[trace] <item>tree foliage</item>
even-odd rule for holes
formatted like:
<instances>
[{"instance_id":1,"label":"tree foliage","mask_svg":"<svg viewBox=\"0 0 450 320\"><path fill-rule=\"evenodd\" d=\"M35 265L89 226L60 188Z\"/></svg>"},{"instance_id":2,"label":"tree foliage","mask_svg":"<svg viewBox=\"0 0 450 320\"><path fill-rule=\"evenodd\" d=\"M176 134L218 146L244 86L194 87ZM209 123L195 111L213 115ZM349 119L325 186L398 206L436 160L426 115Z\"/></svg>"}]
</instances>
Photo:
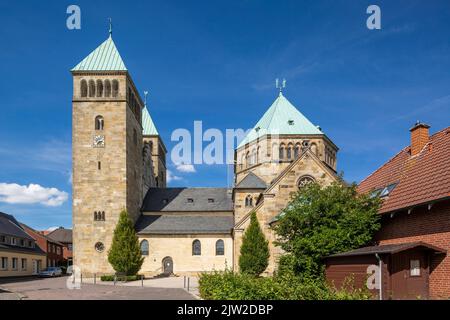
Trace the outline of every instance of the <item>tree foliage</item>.
<instances>
[{"instance_id":1,"label":"tree foliage","mask_svg":"<svg viewBox=\"0 0 450 320\"><path fill-rule=\"evenodd\" d=\"M260 226L255 212L252 212L251 217L250 224L244 234L240 252L239 263L240 271L243 273L254 276L260 275L268 266L268 260L270 255L267 241Z\"/></svg>"},{"instance_id":2,"label":"tree foliage","mask_svg":"<svg viewBox=\"0 0 450 320\"><path fill-rule=\"evenodd\" d=\"M291 270L298 276L314 278L321 277L324 271L323 258L329 255L350 250L368 244L380 226L378 211L380 204L379 198L372 198L367 195L357 194L356 185L345 186L341 182L337 182L325 187L312 183L302 187L290 203L284 210L274 227L279 239L276 244L281 246L287 254L280 259L280 270Z\"/></svg>"},{"instance_id":3,"label":"tree foliage","mask_svg":"<svg viewBox=\"0 0 450 320\"><path fill-rule=\"evenodd\" d=\"M120 214L119 220L115 229L111 247L108 253L108 260L116 272L125 273L128 275L136 275L140 269L144 260L141 254L138 238L135 232L134 226L132 221L128 215L127 211L123 210Z\"/></svg>"}]
</instances>

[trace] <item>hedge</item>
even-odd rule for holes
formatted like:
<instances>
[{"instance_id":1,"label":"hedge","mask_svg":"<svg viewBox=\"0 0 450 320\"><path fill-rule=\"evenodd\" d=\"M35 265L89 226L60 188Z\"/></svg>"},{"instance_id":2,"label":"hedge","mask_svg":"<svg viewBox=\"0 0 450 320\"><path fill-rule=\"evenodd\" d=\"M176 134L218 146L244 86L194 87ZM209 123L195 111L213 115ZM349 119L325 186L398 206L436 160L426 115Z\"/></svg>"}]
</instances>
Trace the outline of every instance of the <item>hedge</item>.
<instances>
[{"instance_id":1,"label":"hedge","mask_svg":"<svg viewBox=\"0 0 450 320\"><path fill-rule=\"evenodd\" d=\"M235 273L229 271L223 272L205 273L201 274L199 281L199 290L202 298L208 300L366 300L372 297L367 291L355 289L349 287L345 290L340 290L327 286L323 280L302 280L292 275L287 275L272 277L253 277L248 275Z\"/></svg>"},{"instance_id":2,"label":"hedge","mask_svg":"<svg viewBox=\"0 0 450 320\"><path fill-rule=\"evenodd\" d=\"M117 276L116 280L119 281L133 281L140 280L142 276L138 275L133 275L131 276ZM100 277L101 281L114 281L115 277L115 275L104 275Z\"/></svg>"}]
</instances>

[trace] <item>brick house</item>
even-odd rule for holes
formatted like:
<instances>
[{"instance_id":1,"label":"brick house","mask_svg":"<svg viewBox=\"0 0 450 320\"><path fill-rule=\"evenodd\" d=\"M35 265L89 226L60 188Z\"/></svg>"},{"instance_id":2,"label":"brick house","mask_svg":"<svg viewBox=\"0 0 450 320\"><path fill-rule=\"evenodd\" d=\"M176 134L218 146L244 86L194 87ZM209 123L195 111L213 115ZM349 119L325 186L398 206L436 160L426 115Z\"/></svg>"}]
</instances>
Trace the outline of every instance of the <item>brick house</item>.
<instances>
[{"instance_id":1,"label":"brick house","mask_svg":"<svg viewBox=\"0 0 450 320\"><path fill-rule=\"evenodd\" d=\"M38 231L37 231L30 227L24 224L21 224L22 228L33 238L35 239L37 245L46 253L47 259L47 266L49 267L60 266L64 265L64 261L63 250L64 245L59 242L54 240Z\"/></svg>"},{"instance_id":2,"label":"brick house","mask_svg":"<svg viewBox=\"0 0 450 320\"><path fill-rule=\"evenodd\" d=\"M389 248L403 247L407 249L386 255L382 260L384 280L380 281L384 288L385 298L413 298L418 296L437 299L450 298L450 258L447 253L450 248L450 126L430 136L429 135L429 126L419 122L411 130L411 145L406 147L360 183L358 187L358 192L378 195L384 200L380 210L382 227L374 239L377 246L364 248L327 258L327 278L337 280L342 279L342 275L347 275L363 260L376 253L378 257Z\"/></svg>"},{"instance_id":3,"label":"brick house","mask_svg":"<svg viewBox=\"0 0 450 320\"><path fill-rule=\"evenodd\" d=\"M72 265L73 256L72 249L72 229L66 229L62 227L59 227L59 228L47 233L46 236L51 239L63 245L63 254L64 264L68 266Z\"/></svg>"}]
</instances>

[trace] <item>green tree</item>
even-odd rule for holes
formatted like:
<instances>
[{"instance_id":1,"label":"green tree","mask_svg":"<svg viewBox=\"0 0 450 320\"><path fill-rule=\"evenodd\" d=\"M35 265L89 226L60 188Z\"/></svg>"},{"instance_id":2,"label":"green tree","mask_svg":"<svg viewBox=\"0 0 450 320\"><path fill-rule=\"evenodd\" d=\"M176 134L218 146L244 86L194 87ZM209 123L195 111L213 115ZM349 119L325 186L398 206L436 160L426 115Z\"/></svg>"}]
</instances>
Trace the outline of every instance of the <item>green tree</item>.
<instances>
[{"instance_id":1,"label":"green tree","mask_svg":"<svg viewBox=\"0 0 450 320\"><path fill-rule=\"evenodd\" d=\"M119 220L115 229L112 244L110 249L108 252L108 260L116 272L122 272L127 274L125 275L136 275L140 269L144 260L141 254L138 238L135 232L134 226L132 221L128 215L126 210L123 210L120 214Z\"/></svg>"},{"instance_id":2,"label":"green tree","mask_svg":"<svg viewBox=\"0 0 450 320\"><path fill-rule=\"evenodd\" d=\"M243 236L242 244L240 249L239 266L241 272L249 275L256 276L260 275L268 266L269 253L268 242L265 238L260 226L255 212L252 212L251 217L250 224Z\"/></svg>"},{"instance_id":3,"label":"green tree","mask_svg":"<svg viewBox=\"0 0 450 320\"><path fill-rule=\"evenodd\" d=\"M329 255L357 248L369 243L380 226L378 210L381 202L379 198L357 193L355 184L348 186L344 185L340 182L336 182L328 186L324 187L314 183L302 187L290 203L283 211L274 228L279 238L276 244L280 246L287 254L280 259L278 272L289 271L303 277L312 278L322 277L324 269L323 258Z\"/></svg>"}]
</instances>

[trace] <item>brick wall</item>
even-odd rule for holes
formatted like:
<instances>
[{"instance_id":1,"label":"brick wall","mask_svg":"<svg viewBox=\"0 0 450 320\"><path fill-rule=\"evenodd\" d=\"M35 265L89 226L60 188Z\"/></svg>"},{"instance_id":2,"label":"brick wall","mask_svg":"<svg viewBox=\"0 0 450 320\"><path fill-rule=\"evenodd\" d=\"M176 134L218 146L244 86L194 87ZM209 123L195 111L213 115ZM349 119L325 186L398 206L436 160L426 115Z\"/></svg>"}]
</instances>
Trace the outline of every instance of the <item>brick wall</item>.
<instances>
[{"instance_id":1,"label":"brick wall","mask_svg":"<svg viewBox=\"0 0 450 320\"><path fill-rule=\"evenodd\" d=\"M429 141L429 125L419 124L410 130L411 132L411 155L415 155L419 153L420 153L423 148Z\"/></svg>"},{"instance_id":2,"label":"brick wall","mask_svg":"<svg viewBox=\"0 0 450 320\"><path fill-rule=\"evenodd\" d=\"M389 214L385 215L382 220L382 228L375 238L382 244L390 244L421 241L431 244L446 250L450 250L450 200L433 205L430 212L426 206L415 209L408 215L406 212L396 214L391 218ZM430 267L430 294L431 298L450 298L450 258L447 253L446 255L436 255L432 257Z\"/></svg>"}]
</instances>

